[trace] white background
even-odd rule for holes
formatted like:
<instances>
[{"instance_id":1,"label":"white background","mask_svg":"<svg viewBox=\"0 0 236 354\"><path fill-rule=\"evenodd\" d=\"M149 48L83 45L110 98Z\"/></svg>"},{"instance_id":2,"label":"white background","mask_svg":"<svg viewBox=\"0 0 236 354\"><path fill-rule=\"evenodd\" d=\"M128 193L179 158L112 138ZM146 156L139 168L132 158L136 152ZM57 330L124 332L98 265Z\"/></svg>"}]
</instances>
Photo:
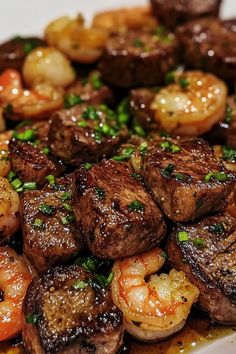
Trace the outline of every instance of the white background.
<instances>
[{"instance_id":1,"label":"white background","mask_svg":"<svg viewBox=\"0 0 236 354\"><path fill-rule=\"evenodd\" d=\"M41 34L46 24L51 20L64 15L75 15L79 12L83 13L89 20L95 11L124 6L136 6L146 4L149 0L66 0L0 0L0 40L5 39L15 35L24 35ZM218 340L201 348L193 352L196 354L236 354L236 334ZM222 11L222 15L225 17L236 17L236 0L224 0L224 5Z\"/></svg>"}]
</instances>

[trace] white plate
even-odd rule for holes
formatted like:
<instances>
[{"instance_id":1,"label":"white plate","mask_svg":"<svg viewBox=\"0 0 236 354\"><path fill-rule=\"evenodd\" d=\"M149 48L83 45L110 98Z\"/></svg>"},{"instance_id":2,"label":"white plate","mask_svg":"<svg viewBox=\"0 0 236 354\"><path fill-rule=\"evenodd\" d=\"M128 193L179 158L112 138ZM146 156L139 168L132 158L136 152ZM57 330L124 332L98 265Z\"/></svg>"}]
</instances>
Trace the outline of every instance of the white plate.
<instances>
[{"instance_id":1,"label":"white plate","mask_svg":"<svg viewBox=\"0 0 236 354\"><path fill-rule=\"evenodd\" d=\"M0 25L0 40L8 38L14 35L20 35L41 34L46 24L51 20L63 15L73 15L79 12L83 13L89 19L95 11L125 6L135 6L147 4L148 0L65 0L0 0L0 12L1 16ZM193 352L196 354L236 354L236 334L233 334L205 345ZM236 17L236 0L224 0L224 5L222 11L223 17Z\"/></svg>"}]
</instances>

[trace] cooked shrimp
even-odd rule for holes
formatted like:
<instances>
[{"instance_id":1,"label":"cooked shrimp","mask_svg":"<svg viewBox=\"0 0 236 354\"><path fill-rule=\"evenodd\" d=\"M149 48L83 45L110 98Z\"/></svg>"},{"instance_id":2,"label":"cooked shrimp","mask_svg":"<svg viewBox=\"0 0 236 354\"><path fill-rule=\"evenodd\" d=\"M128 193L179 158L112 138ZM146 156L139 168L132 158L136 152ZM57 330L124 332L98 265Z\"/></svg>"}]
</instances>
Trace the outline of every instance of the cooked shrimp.
<instances>
[{"instance_id":1,"label":"cooked shrimp","mask_svg":"<svg viewBox=\"0 0 236 354\"><path fill-rule=\"evenodd\" d=\"M74 81L75 77L75 72L72 67L69 60L60 52L57 49L49 47L39 47L30 52L30 53L26 58L23 65L23 76L24 80L28 86L33 87L37 84L42 83L47 83L53 86L60 86L65 87L69 85Z\"/></svg>"},{"instance_id":2,"label":"cooked shrimp","mask_svg":"<svg viewBox=\"0 0 236 354\"><path fill-rule=\"evenodd\" d=\"M57 19L50 23L47 27L45 31L45 38L48 44L57 48L62 52L69 58L74 61L87 64L92 63L98 60L102 54L108 35L107 31L102 29L92 28L84 28L84 19L80 14L76 19L72 19L66 16Z\"/></svg>"},{"instance_id":3,"label":"cooked shrimp","mask_svg":"<svg viewBox=\"0 0 236 354\"><path fill-rule=\"evenodd\" d=\"M13 190L11 185L6 178L0 177L0 243L12 235L18 230L20 226L19 213L20 200L17 192Z\"/></svg>"},{"instance_id":4,"label":"cooked shrimp","mask_svg":"<svg viewBox=\"0 0 236 354\"><path fill-rule=\"evenodd\" d=\"M112 283L112 295L114 303L123 311L127 331L139 339L147 341L151 341L166 338L182 328L189 313L192 305L197 299L199 295L198 289L188 281L183 272L178 272L172 268L169 274L151 275L158 271L163 265L165 261L163 253L160 249L154 249L150 251L136 256L129 257L116 261L113 267L114 277ZM149 281L144 280L150 275Z\"/></svg>"},{"instance_id":5,"label":"cooked shrimp","mask_svg":"<svg viewBox=\"0 0 236 354\"><path fill-rule=\"evenodd\" d=\"M10 106L10 115L11 119L17 120L26 118L39 119L47 117L49 114L63 106L63 94L61 90L54 88L46 83L36 85L33 89L29 90L24 89L22 85L22 80L19 72L13 69L6 69L0 76L0 104L5 108Z\"/></svg>"},{"instance_id":6,"label":"cooked shrimp","mask_svg":"<svg viewBox=\"0 0 236 354\"><path fill-rule=\"evenodd\" d=\"M92 21L92 27L107 30L110 32L114 31L121 31L121 32L134 29L145 28L149 28L153 29L157 26L157 22L153 15L152 15L150 7L147 6L143 7L124 8L98 13L95 15Z\"/></svg>"},{"instance_id":7,"label":"cooked shrimp","mask_svg":"<svg viewBox=\"0 0 236 354\"><path fill-rule=\"evenodd\" d=\"M151 107L155 112L155 117L162 127L162 128L168 132L184 136L196 136L205 133L211 129L213 125L223 118L225 112L227 93L227 88L225 83L212 74L205 73L198 71L190 71L188 72L176 74L175 78L175 82L160 90L158 94L156 95Z\"/></svg>"},{"instance_id":8,"label":"cooked shrimp","mask_svg":"<svg viewBox=\"0 0 236 354\"><path fill-rule=\"evenodd\" d=\"M8 145L10 140L12 136L12 131L5 131L4 133L0 133L0 177L6 177L10 171L11 167L10 161L9 158L9 154Z\"/></svg>"},{"instance_id":9,"label":"cooked shrimp","mask_svg":"<svg viewBox=\"0 0 236 354\"><path fill-rule=\"evenodd\" d=\"M22 328L22 305L26 292L28 286L32 279L32 276L27 266L21 257L16 254L15 251L7 247L0 247L0 342L16 336L19 334Z\"/></svg>"}]
</instances>

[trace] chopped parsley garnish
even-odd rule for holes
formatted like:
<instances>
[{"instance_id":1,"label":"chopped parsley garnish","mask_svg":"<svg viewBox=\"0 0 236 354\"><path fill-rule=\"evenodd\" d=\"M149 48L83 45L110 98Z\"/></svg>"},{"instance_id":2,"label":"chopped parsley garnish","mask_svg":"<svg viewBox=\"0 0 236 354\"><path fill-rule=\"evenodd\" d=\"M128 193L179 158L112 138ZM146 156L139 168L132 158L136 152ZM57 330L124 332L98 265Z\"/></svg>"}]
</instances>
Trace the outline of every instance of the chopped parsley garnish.
<instances>
[{"instance_id":1,"label":"chopped parsley garnish","mask_svg":"<svg viewBox=\"0 0 236 354\"><path fill-rule=\"evenodd\" d=\"M46 181L50 184L48 185L55 186L56 182L55 177L53 175L49 175L45 177Z\"/></svg>"},{"instance_id":2,"label":"chopped parsley garnish","mask_svg":"<svg viewBox=\"0 0 236 354\"><path fill-rule=\"evenodd\" d=\"M79 265L83 267L84 269L93 273L100 271L105 267L105 268L108 267L110 268L111 264L109 260L102 260L97 258L93 256L90 256L86 257L78 257L74 263L75 265Z\"/></svg>"},{"instance_id":3,"label":"chopped parsley garnish","mask_svg":"<svg viewBox=\"0 0 236 354\"><path fill-rule=\"evenodd\" d=\"M39 315L37 314L30 314L26 316L26 323L33 324L33 325L37 324L37 323L39 319Z\"/></svg>"},{"instance_id":4,"label":"chopped parsley garnish","mask_svg":"<svg viewBox=\"0 0 236 354\"><path fill-rule=\"evenodd\" d=\"M160 143L160 145L163 149L172 153L176 153L181 151L181 148L178 146L169 141L164 141Z\"/></svg>"},{"instance_id":5,"label":"chopped parsley garnish","mask_svg":"<svg viewBox=\"0 0 236 354\"><path fill-rule=\"evenodd\" d=\"M38 218L36 218L33 223L33 227L37 229L42 229L43 228L43 224L44 224L42 219Z\"/></svg>"},{"instance_id":6,"label":"chopped parsley garnish","mask_svg":"<svg viewBox=\"0 0 236 354\"><path fill-rule=\"evenodd\" d=\"M139 147L139 152L140 150L141 154L145 154L147 150L148 145L147 142L142 142L144 143L141 143Z\"/></svg>"},{"instance_id":7,"label":"chopped parsley garnish","mask_svg":"<svg viewBox=\"0 0 236 354\"><path fill-rule=\"evenodd\" d=\"M127 98L124 98L119 104L117 108L118 117L118 121L120 124L124 124L129 122L130 118L129 107L129 102Z\"/></svg>"},{"instance_id":8,"label":"chopped parsley garnish","mask_svg":"<svg viewBox=\"0 0 236 354\"><path fill-rule=\"evenodd\" d=\"M189 85L189 81L185 78L179 78L179 85L182 86L180 87L184 89L188 87Z\"/></svg>"},{"instance_id":9,"label":"chopped parsley garnish","mask_svg":"<svg viewBox=\"0 0 236 354\"><path fill-rule=\"evenodd\" d=\"M105 190L101 188L97 187L95 189L96 194L100 200L106 199L105 198L106 194L105 196Z\"/></svg>"},{"instance_id":10,"label":"chopped parsley garnish","mask_svg":"<svg viewBox=\"0 0 236 354\"><path fill-rule=\"evenodd\" d=\"M232 161L236 161L236 149L234 149L228 146L222 146L222 158L225 160Z\"/></svg>"},{"instance_id":11,"label":"chopped parsley garnish","mask_svg":"<svg viewBox=\"0 0 236 354\"><path fill-rule=\"evenodd\" d=\"M96 131L94 134L94 139L96 143L101 143L102 139L102 133L100 131Z\"/></svg>"},{"instance_id":12,"label":"chopped parsley garnish","mask_svg":"<svg viewBox=\"0 0 236 354\"><path fill-rule=\"evenodd\" d=\"M121 155L114 156L112 159L116 161L124 161L130 159L135 150L133 147L129 147L122 149L121 154Z\"/></svg>"},{"instance_id":13,"label":"chopped parsley garnish","mask_svg":"<svg viewBox=\"0 0 236 354\"><path fill-rule=\"evenodd\" d=\"M44 203L39 206L39 211L46 215L53 215L55 211L55 207L53 205L49 205L49 204Z\"/></svg>"},{"instance_id":14,"label":"chopped parsley garnish","mask_svg":"<svg viewBox=\"0 0 236 354\"><path fill-rule=\"evenodd\" d=\"M83 168L87 171L91 169L92 168L92 164L87 162L85 164L84 162Z\"/></svg>"},{"instance_id":15,"label":"chopped parsley garnish","mask_svg":"<svg viewBox=\"0 0 236 354\"><path fill-rule=\"evenodd\" d=\"M99 75L98 74L94 74L91 79L92 86L95 90L99 90L103 87L103 83Z\"/></svg>"},{"instance_id":16,"label":"chopped parsley garnish","mask_svg":"<svg viewBox=\"0 0 236 354\"><path fill-rule=\"evenodd\" d=\"M68 211L73 211L73 209L71 205L69 203L63 202L62 205L63 208Z\"/></svg>"},{"instance_id":17,"label":"chopped parsley garnish","mask_svg":"<svg viewBox=\"0 0 236 354\"><path fill-rule=\"evenodd\" d=\"M133 126L133 130L138 136L145 137L146 135L146 133L142 126L140 125L136 122L134 122Z\"/></svg>"},{"instance_id":18,"label":"chopped parsley garnish","mask_svg":"<svg viewBox=\"0 0 236 354\"><path fill-rule=\"evenodd\" d=\"M196 237L195 239L194 237L193 243L197 248L201 248L205 246L205 242L202 238Z\"/></svg>"},{"instance_id":19,"label":"chopped parsley garnish","mask_svg":"<svg viewBox=\"0 0 236 354\"><path fill-rule=\"evenodd\" d=\"M135 38L133 41L133 46L139 48L144 46L144 44L139 38Z\"/></svg>"},{"instance_id":20,"label":"chopped parsley garnish","mask_svg":"<svg viewBox=\"0 0 236 354\"><path fill-rule=\"evenodd\" d=\"M73 284L73 288L76 290L83 289L88 286L88 283L84 281L80 280L78 280Z\"/></svg>"},{"instance_id":21,"label":"chopped parsley garnish","mask_svg":"<svg viewBox=\"0 0 236 354\"><path fill-rule=\"evenodd\" d=\"M85 287L90 286L94 288L100 287L105 288L109 286L113 279L114 275L114 273L112 272L107 276L109 277L105 277L104 275L99 274L90 279L86 280L87 281L78 280L73 284L73 288L76 290L84 289Z\"/></svg>"},{"instance_id":22,"label":"chopped parsley garnish","mask_svg":"<svg viewBox=\"0 0 236 354\"><path fill-rule=\"evenodd\" d=\"M137 173L136 174L135 172L130 175L137 180L141 180L141 175Z\"/></svg>"},{"instance_id":23,"label":"chopped parsley garnish","mask_svg":"<svg viewBox=\"0 0 236 354\"><path fill-rule=\"evenodd\" d=\"M177 180L182 181L186 180L185 179L185 175L181 173L175 173L174 176Z\"/></svg>"},{"instance_id":24,"label":"chopped parsley garnish","mask_svg":"<svg viewBox=\"0 0 236 354\"><path fill-rule=\"evenodd\" d=\"M84 112L83 111L82 117L86 119L97 120L99 117L99 115L95 107L93 106L88 106Z\"/></svg>"},{"instance_id":25,"label":"chopped parsley garnish","mask_svg":"<svg viewBox=\"0 0 236 354\"><path fill-rule=\"evenodd\" d=\"M204 176L204 180L205 182L209 182L213 180L214 182L214 180L220 182L224 182L228 180L229 178L228 174L224 172L210 172Z\"/></svg>"},{"instance_id":26,"label":"chopped parsley garnish","mask_svg":"<svg viewBox=\"0 0 236 354\"><path fill-rule=\"evenodd\" d=\"M63 203L65 201L71 199L71 194L68 192L64 192L61 196L60 198Z\"/></svg>"},{"instance_id":27,"label":"chopped parsley garnish","mask_svg":"<svg viewBox=\"0 0 236 354\"><path fill-rule=\"evenodd\" d=\"M226 123L230 125L232 121L233 117L233 111L229 104L227 104L226 106L226 110L225 114L226 112L225 123Z\"/></svg>"},{"instance_id":28,"label":"chopped parsley garnish","mask_svg":"<svg viewBox=\"0 0 236 354\"><path fill-rule=\"evenodd\" d=\"M176 74L173 70L172 72L168 72L165 77L165 82L167 85L175 82L175 78Z\"/></svg>"},{"instance_id":29,"label":"chopped parsley garnish","mask_svg":"<svg viewBox=\"0 0 236 354\"><path fill-rule=\"evenodd\" d=\"M44 147L42 150L42 152L46 155L48 155L50 153L50 149L48 147Z\"/></svg>"},{"instance_id":30,"label":"chopped parsley garnish","mask_svg":"<svg viewBox=\"0 0 236 354\"><path fill-rule=\"evenodd\" d=\"M76 105L80 104L84 102L81 98L80 96L73 94L69 94L64 96L64 107L66 108L70 108L75 106Z\"/></svg>"},{"instance_id":31,"label":"chopped parsley garnish","mask_svg":"<svg viewBox=\"0 0 236 354\"><path fill-rule=\"evenodd\" d=\"M83 127L84 128L88 126L88 123L85 121L79 121L75 124L79 127Z\"/></svg>"},{"instance_id":32,"label":"chopped parsley garnish","mask_svg":"<svg viewBox=\"0 0 236 354\"><path fill-rule=\"evenodd\" d=\"M179 242L187 242L189 240L189 236L187 232L185 231L179 231L177 235Z\"/></svg>"},{"instance_id":33,"label":"chopped parsley garnish","mask_svg":"<svg viewBox=\"0 0 236 354\"><path fill-rule=\"evenodd\" d=\"M224 233L226 230L227 229L224 223L215 223L217 224L210 225L208 228L211 233L217 234L221 235L219 234L224 234Z\"/></svg>"},{"instance_id":34,"label":"chopped parsley garnish","mask_svg":"<svg viewBox=\"0 0 236 354\"><path fill-rule=\"evenodd\" d=\"M129 204L128 207L129 211L140 212L138 211L142 211L144 210L144 206L139 200L135 200Z\"/></svg>"},{"instance_id":35,"label":"chopped parsley garnish","mask_svg":"<svg viewBox=\"0 0 236 354\"><path fill-rule=\"evenodd\" d=\"M35 130L31 129L28 129L23 132L18 132L14 131L13 134L13 138L14 138L20 141L25 142L33 142L36 138L36 134Z\"/></svg>"},{"instance_id":36,"label":"chopped parsley garnish","mask_svg":"<svg viewBox=\"0 0 236 354\"><path fill-rule=\"evenodd\" d=\"M163 175L166 177L170 177L172 174L174 170L175 166L174 164L170 163L162 170Z\"/></svg>"},{"instance_id":37,"label":"chopped parsley garnish","mask_svg":"<svg viewBox=\"0 0 236 354\"><path fill-rule=\"evenodd\" d=\"M16 173L14 171L10 171L8 174L7 179L8 177L9 182L10 182L16 177Z\"/></svg>"},{"instance_id":38,"label":"chopped parsley garnish","mask_svg":"<svg viewBox=\"0 0 236 354\"><path fill-rule=\"evenodd\" d=\"M70 214L66 216L61 218L61 221L63 225L67 225L72 223L75 219L75 218L74 214Z\"/></svg>"}]
</instances>

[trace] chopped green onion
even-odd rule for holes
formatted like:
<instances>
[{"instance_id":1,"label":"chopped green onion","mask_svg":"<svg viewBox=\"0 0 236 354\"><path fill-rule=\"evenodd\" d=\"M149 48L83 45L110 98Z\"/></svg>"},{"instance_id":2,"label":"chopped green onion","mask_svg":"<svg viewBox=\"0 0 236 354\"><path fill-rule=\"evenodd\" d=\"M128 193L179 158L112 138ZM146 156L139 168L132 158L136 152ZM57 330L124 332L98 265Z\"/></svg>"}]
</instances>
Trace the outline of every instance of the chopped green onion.
<instances>
[{"instance_id":1,"label":"chopped green onion","mask_svg":"<svg viewBox=\"0 0 236 354\"><path fill-rule=\"evenodd\" d=\"M211 233L220 234L218 235L223 234L224 234L227 228L225 224L223 223L215 223L217 224L210 225L209 228L208 228Z\"/></svg>"},{"instance_id":2,"label":"chopped green onion","mask_svg":"<svg viewBox=\"0 0 236 354\"><path fill-rule=\"evenodd\" d=\"M144 210L144 206L139 200L135 200L128 205L128 209L131 211L137 212L142 211Z\"/></svg>"},{"instance_id":3,"label":"chopped green onion","mask_svg":"<svg viewBox=\"0 0 236 354\"><path fill-rule=\"evenodd\" d=\"M103 87L103 83L99 75L98 74L94 74L91 79L92 85L92 86L95 90L99 90Z\"/></svg>"},{"instance_id":4,"label":"chopped green onion","mask_svg":"<svg viewBox=\"0 0 236 354\"><path fill-rule=\"evenodd\" d=\"M178 146L169 141L164 141L160 143L160 145L164 150L174 153L180 152L181 150L182 149Z\"/></svg>"},{"instance_id":5,"label":"chopped green onion","mask_svg":"<svg viewBox=\"0 0 236 354\"><path fill-rule=\"evenodd\" d=\"M188 87L189 85L189 81L185 78L180 78L179 81L179 85L182 86L180 87L184 89Z\"/></svg>"},{"instance_id":6,"label":"chopped green onion","mask_svg":"<svg viewBox=\"0 0 236 354\"><path fill-rule=\"evenodd\" d=\"M37 183L35 182L24 182L22 187L23 187L24 190L33 190L37 189Z\"/></svg>"},{"instance_id":7,"label":"chopped green onion","mask_svg":"<svg viewBox=\"0 0 236 354\"><path fill-rule=\"evenodd\" d=\"M226 112L225 123L229 124L230 125L233 119L233 111L229 104L227 104L226 107Z\"/></svg>"},{"instance_id":8,"label":"chopped green onion","mask_svg":"<svg viewBox=\"0 0 236 354\"><path fill-rule=\"evenodd\" d=\"M36 134L35 130L32 129L28 129L23 132L18 132L14 131L13 136L16 139L23 142L31 142L35 140L36 136Z\"/></svg>"},{"instance_id":9,"label":"chopped green onion","mask_svg":"<svg viewBox=\"0 0 236 354\"><path fill-rule=\"evenodd\" d=\"M16 190L20 188L23 184L23 182L18 178L17 178L11 181L11 183L12 187Z\"/></svg>"},{"instance_id":10,"label":"chopped green onion","mask_svg":"<svg viewBox=\"0 0 236 354\"><path fill-rule=\"evenodd\" d=\"M201 238L197 237L193 240L193 244L198 248L201 248L205 246L205 241Z\"/></svg>"},{"instance_id":11,"label":"chopped green onion","mask_svg":"<svg viewBox=\"0 0 236 354\"><path fill-rule=\"evenodd\" d=\"M25 43L23 49L25 54L28 55L31 51L37 47L37 43L36 40L33 39Z\"/></svg>"},{"instance_id":12,"label":"chopped green onion","mask_svg":"<svg viewBox=\"0 0 236 354\"><path fill-rule=\"evenodd\" d=\"M68 192L64 192L61 196L60 198L63 203L65 201L71 199L71 194Z\"/></svg>"},{"instance_id":13,"label":"chopped green onion","mask_svg":"<svg viewBox=\"0 0 236 354\"><path fill-rule=\"evenodd\" d=\"M33 223L33 227L39 229L41 229L43 226L43 220L39 218L36 218Z\"/></svg>"},{"instance_id":14,"label":"chopped green onion","mask_svg":"<svg viewBox=\"0 0 236 354\"><path fill-rule=\"evenodd\" d=\"M167 253L163 251L161 254L162 257L166 259L168 259L168 257Z\"/></svg>"},{"instance_id":15,"label":"chopped green onion","mask_svg":"<svg viewBox=\"0 0 236 354\"><path fill-rule=\"evenodd\" d=\"M54 176L53 175L49 175L45 177L46 181L52 186L56 184L56 181Z\"/></svg>"},{"instance_id":16,"label":"chopped green onion","mask_svg":"<svg viewBox=\"0 0 236 354\"><path fill-rule=\"evenodd\" d=\"M75 216L73 214L69 214L71 215L68 215L64 217L61 218L61 221L63 225L67 225L71 223L75 220Z\"/></svg>"},{"instance_id":17,"label":"chopped green onion","mask_svg":"<svg viewBox=\"0 0 236 354\"><path fill-rule=\"evenodd\" d=\"M16 177L16 173L14 171L10 171L8 174L8 177L7 177L10 182Z\"/></svg>"},{"instance_id":18,"label":"chopped green onion","mask_svg":"<svg viewBox=\"0 0 236 354\"><path fill-rule=\"evenodd\" d=\"M55 207L52 205L46 204L44 203L39 206L39 211L46 215L53 215L55 211Z\"/></svg>"},{"instance_id":19,"label":"chopped green onion","mask_svg":"<svg viewBox=\"0 0 236 354\"><path fill-rule=\"evenodd\" d=\"M225 160L232 161L236 161L236 149L232 148L228 146L223 146L222 149L223 154L222 157Z\"/></svg>"},{"instance_id":20,"label":"chopped green onion","mask_svg":"<svg viewBox=\"0 0 236 354\"><path fill-rule=\"evenodd\" d=\"M64 107L66 108L70 108L76 105L80 104L84 102L81 98L80 96L73 94L69 94L64 97Z\"/></svg>"},{"instance_id":21,"label":"chopped green onion","mask_svg":"<svg viewBox=\"0 0 236 354\"><path fill-rule=\"evenodd\" d=\"M177 235L179 242L185 242L189 240L189 236L187 232L185 231L179 231Z\"/></svg>"},{"instance_id":22,"label":"chopped green onion","mask_svg":"<svg viewBox=\"0 0 236 354\"><path fill-rule=\"evenodd\" d=\"M147 142L145 142L141 143L141 145L139 147L139 151L143 154L145 154L147 150L148 145Z\"/></svg>"},{"instance_id":23,"label":"chopped green onion","mask_svg":"<svg viewBox=\"0 0 236 354\"><path fill-rule=\"evenodd\" d=\"M86 128L88 125L89 124L85 121L80 121L75 124L79 127L81 127Z\"/></svg>"},{"instance_id":24,"label":"chopped green onion","mask_svg":"<svg viewBox=\"0 0 236 354\"><path fill-rule=\"evenodd\" d=\"M106 193L105 195L105 190L101 188L97 187L96 186L95 191L99 199L101 200L105 199Z\"/></svg>"},{"instance_id":25,"label":"chopped green onion","mask_svg":"<svg viewBox=\"0 0 236 354\"><path fill-rule=\"evenodd\" d=\"M133 129L135 133L139 136L144 137L146 136L146 133L142 126L140 125L136 122L135 123L133 126Z\"/></svg>"},{"instance_id":26,"label":"chopped green onion","mask_svg":"<svg viewBox=\"0 0 236 354\"><path fill-rule=\"evenodd\" d=\"M65 203L62 203L63 208L68 211L72 211L73 209L71 205L70 204L63 202Z\"/></svg>"},{"instance_id":27,"label":"chopped green onion","mask_svg":"<svg viewBox=\"0 0 236 354\"><path fill-rule=\"evenodd\" d=\"M174 164L170 163L162 170L163 175L166 177L170 177L174 170L175 166Z\"/></svg>"},{"instance_id":28,"label":"chopped green onion","mask_svg":"<svg viewBox=\"0 0 236 354\"><path fill-rule=\"evenodd\" d=\"M44 147L42 150L42 152L46 155L48 155L50 153L50 149L48 147Z\"/></svg>"},{"instance_id":29,"label":"chopped green onion","mask_svg":"<svg viewBox=\"0 0 236 354\"><path fill-rule=\"evenodd\" d=\"M93 106L88 106L84 111L82 115L82 117L86 119L97 120L99 117L99 115L95 107Z\"/></svg>"},{"instance_id":30,"label":"chopped green onion","mask_svg":"<svg viewBox=\"0 0 236 354\"><path fill-rule=\"evenodd\" d=\"M89 170L92 168L92 164L87 162L85 164L84 162L83 168L88 171Z\"/></svg>"},{"instance_id":31,"label":"chopped green onion","mask_svg":"<svg viewBox=\"0 0 236 354\"><path fill-rule=\"evenodd\" d=\"M130 175L137 180L141 180L141 175L137 173L136 174L135 172Z\"/></svg>"},{"instance_id":32,"label":"chopped green onion","mask_svg":"<svg viewBox=\"0 0 236 354\"><path fill-rule=\"evenodd\" d=\"M73 288L76 290L83 289L88 286L88 285L89 284L84 281L78 280L73 284Z\"/></svg>"},{"instance_id":33,"label":"chopped green onion","mask_svg":"<svg viewBox=\"0 0 236 354\"><path fill-rule=\"evenodd\" d=\"M168 72L165 77L165 82L167 85L175 82L175 78L176 74L173 70L172 72Z\"/></svg>"},{"instance_id":34,"label":"chopped green onion","mask_svg":"<svg viewBox=\"0 0 236 354\"><path fill-rule=\"evenodd\" d=\"M133 147L126 147L128 148L124 148L121 152L121 155L116 156L115 155L112 159L116 161L122 161L127 160L131 157L135 150Z\"/></svg>"},{"instance_id":35,"label":"chopped green onion","mask_svg":"<svg viewBox=\"0 0 236 354\"><path fill-rule=\"evenodd\" d=\"M144 45L144 44L139 38L135 38L133 41L133 46L137 48L143 47Z\"/></svg>"},{"instance_id":36,"label":"chopped green onion","mask_svg":"<svg viewBox=\"0 0 236 354\"><path fill-rule=\"evenodd\" d=\"M35 325L38 321L39 319L39 315L37 314L30 314L26 316L26 323L27 323Z\"/></svg>"},{"instance_id":37,"label":"chopped green onion","mask_svg":"<svg viewBox=\"0 0 236 354\"><path fill-rule=\"evenodd\" d=\"M186 180L185 179L185 175L181 173L175 173L174 176L177 180L182 181Z\"/></svg>"}]
</instances>

